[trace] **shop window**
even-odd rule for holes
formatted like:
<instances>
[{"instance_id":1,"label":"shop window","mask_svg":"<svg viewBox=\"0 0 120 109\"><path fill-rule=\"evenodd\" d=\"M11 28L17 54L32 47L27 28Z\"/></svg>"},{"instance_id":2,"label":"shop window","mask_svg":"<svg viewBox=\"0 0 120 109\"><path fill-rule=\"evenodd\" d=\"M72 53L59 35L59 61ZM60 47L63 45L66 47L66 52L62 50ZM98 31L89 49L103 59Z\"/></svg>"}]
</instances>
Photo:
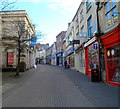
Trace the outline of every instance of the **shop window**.
<instances>
[{"instance_id":1,"label":"shop window","mask_svg":"<svg viewBox=\"0 0 120 109\"><path fill-rule=\"evenodd\" d=\"M92 16L90 16L87 22L88 26L88 37L91 37L93 35L92 32Z\"/></svg>"},{"instance_id":2,"label":"shop window","mask_svg":"<svg viewBox=\"0 0 120 109\"><path fill-rule=\"evenodd\" d=\"M107 57L107 63L108 69L107 67L108 71L107 74L108 72L108 81L115 82L116 83L120 83L120 44L109 48L108 48L106 53Z\"/></svg>"},{"instance_id":3,"label":"shop window","mask_svg":"<svg viewBox=\"0 0 120 109\"><path fill-rule=\"evenodd\" d=\"M80 55L80 66L81 68L85 67L84 54L84 52L81 52Z\"/></svg>"},{"instance_id":4,"label":"shop window","mask_svg":"<svg viewBox=\"0 0 120 109\"><path fill-rule=\"evenodd\" d=\"M71 57L71 61L70 64L71 62L71 67L74 67L74 55L69 56Z\"/></svg>"},{"instance_id":5,"label":"shop window","mask_svg":"<svg viewBox=\"0 0 120 109\"><path fill-rule=\"evenodd\" d=\"M94 43L88 47L88 54L89 60L88 61L89 63L88 68L91 69L96 68L94 69L98 68L98 43L96 43L98 42Z\"/></svg>"}]
</instances>

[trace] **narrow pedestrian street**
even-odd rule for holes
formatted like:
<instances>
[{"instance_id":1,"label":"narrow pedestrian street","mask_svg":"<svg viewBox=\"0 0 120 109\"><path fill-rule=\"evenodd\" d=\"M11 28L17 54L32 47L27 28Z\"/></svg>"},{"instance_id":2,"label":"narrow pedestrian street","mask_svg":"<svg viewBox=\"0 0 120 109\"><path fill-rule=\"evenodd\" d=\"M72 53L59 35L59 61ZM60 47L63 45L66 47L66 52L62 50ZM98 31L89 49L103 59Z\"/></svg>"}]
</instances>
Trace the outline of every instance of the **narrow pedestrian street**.
<instances>
[{"instance_id":1,"label":"narrow pedestrian street","mask_svg":"<svg viewBox=\"0 0 120 109\"><path fill-rule=\"evenodd\" d=\"M3 73L3 99L2 103L3 107L118 107L118 87L110 85L100 82L91 82L90 78L88 76L75 71L74 70L66 69L63 67L47 65L38 65L37 68L34 68L25 72L21 73L19 78L8 77L10 78L7 82L6 78ZM9 89L6 89L5 86L9 87Z\"/></svg>"}]
</instances>

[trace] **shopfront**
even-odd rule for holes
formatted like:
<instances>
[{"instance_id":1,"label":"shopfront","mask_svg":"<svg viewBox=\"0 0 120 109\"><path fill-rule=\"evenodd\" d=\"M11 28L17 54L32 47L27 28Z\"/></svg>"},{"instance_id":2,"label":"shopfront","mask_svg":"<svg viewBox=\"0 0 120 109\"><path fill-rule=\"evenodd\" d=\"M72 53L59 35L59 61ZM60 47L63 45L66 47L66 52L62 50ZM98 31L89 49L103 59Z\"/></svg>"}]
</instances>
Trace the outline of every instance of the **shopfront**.
<instances>
[{"instance_id":1,"label":"shopfront","mask_svg":"<svg viewBox=\"0 0 120 109\"><path fill-rule=\"evenodd\" d=\"M75 62L74 57L74 48L72 47L68 49L65 54L66 56L67 63L70 68L74 68L75 63L74 60Z\"/></svg>"},{"instance_id":2,"label":"shopfront","mask_svg":"<svg viewBox=\"0 0 120 109\"><path fill-rule=\"evenodd\" d=\"M46 64L51 64L51 55L47 56L46 57Z\"/></svg>"},{"instance_id":3,"label":"shopfront","mask_svg":"<svg viewBox=\"0 0 120 109\"><path fill-rule=\"evenodd\" d=\"M108 33L107 33L101 37L102 41L104 45L104 52L105 54L104 53L106 68L106 82L110 84L115 85L120 87L120 35L119 37L120 33L120 24L118 27Z\"/></svg>"},{"instance_id":4,"label":"shopfront","mask_svg":"<svg viewBox=\"0 0 120 109\"><path fill-rule=\"evenodd\" d=\"M51 57L51 65L56 65L56 54L53 54Z\"/></svg>"},{"instance_id":5,"label":"shopfront","mask_svg":"<svg viewBox=\"0 0 120 109\"><path fill-rule=\"evenodd\" d=\"M57 65L62 66L63 64L63 53L61 52L59 53L57 53Z\"/></svg>"},{"instance_id":6,"label":"shopfront","mask_svg":"<svg viewBox=\"0 0 120 109\"><path fill-rule=\"evenodd\" d=\"M75 56L74 54L75 58L75 69L81 73L85 74L85 53L83 48L83 44L79 46L75 49Z\"/></svg>"},{"instance_id":7,"label":"shopfront","mask_svg":"<svg viewBox=\"0 0 120 109\"><path fill-rule=\"evenodd\" d=\"M91 70L94 69L99 69L99 45L96 37L95 36L92 38L84 44L85 54L85 71L87 75L91 77Z\"/></svg>"}]
</instances>

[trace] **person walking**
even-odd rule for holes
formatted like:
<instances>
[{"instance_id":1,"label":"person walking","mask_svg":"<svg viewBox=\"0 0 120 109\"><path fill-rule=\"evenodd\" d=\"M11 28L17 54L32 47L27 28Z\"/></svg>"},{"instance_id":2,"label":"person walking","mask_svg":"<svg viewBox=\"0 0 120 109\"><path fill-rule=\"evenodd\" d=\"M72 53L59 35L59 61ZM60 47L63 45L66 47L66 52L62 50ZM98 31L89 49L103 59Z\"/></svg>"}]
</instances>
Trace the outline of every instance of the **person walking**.
<instances>
[{"instance_id":1,"label":"person walking","mask_svg":"<svg viewBox=\"0 0 120 109\"><path fill-rule=\"evenodd\" d=\"M67 61L65 61L64 64L65 68L67 68Z\"/></svg>"}]
</instances>

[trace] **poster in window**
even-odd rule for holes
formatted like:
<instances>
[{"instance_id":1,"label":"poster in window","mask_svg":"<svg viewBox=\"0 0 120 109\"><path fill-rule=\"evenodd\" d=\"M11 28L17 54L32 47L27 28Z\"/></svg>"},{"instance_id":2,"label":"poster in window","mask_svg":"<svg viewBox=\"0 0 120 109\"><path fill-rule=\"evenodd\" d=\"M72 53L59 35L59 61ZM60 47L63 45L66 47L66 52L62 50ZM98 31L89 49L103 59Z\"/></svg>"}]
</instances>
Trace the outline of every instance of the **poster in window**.
<instances>
[{"instance_id":1,"label":"poster in window","mask_svg":"<svg viewBox=\"0 0 120 109\"><path fill-rule=\"evenodd\" d=\"M8 52L8 65L13 65L14 57L14 53L12 52Z\"/></svg>"}]
</instances>

